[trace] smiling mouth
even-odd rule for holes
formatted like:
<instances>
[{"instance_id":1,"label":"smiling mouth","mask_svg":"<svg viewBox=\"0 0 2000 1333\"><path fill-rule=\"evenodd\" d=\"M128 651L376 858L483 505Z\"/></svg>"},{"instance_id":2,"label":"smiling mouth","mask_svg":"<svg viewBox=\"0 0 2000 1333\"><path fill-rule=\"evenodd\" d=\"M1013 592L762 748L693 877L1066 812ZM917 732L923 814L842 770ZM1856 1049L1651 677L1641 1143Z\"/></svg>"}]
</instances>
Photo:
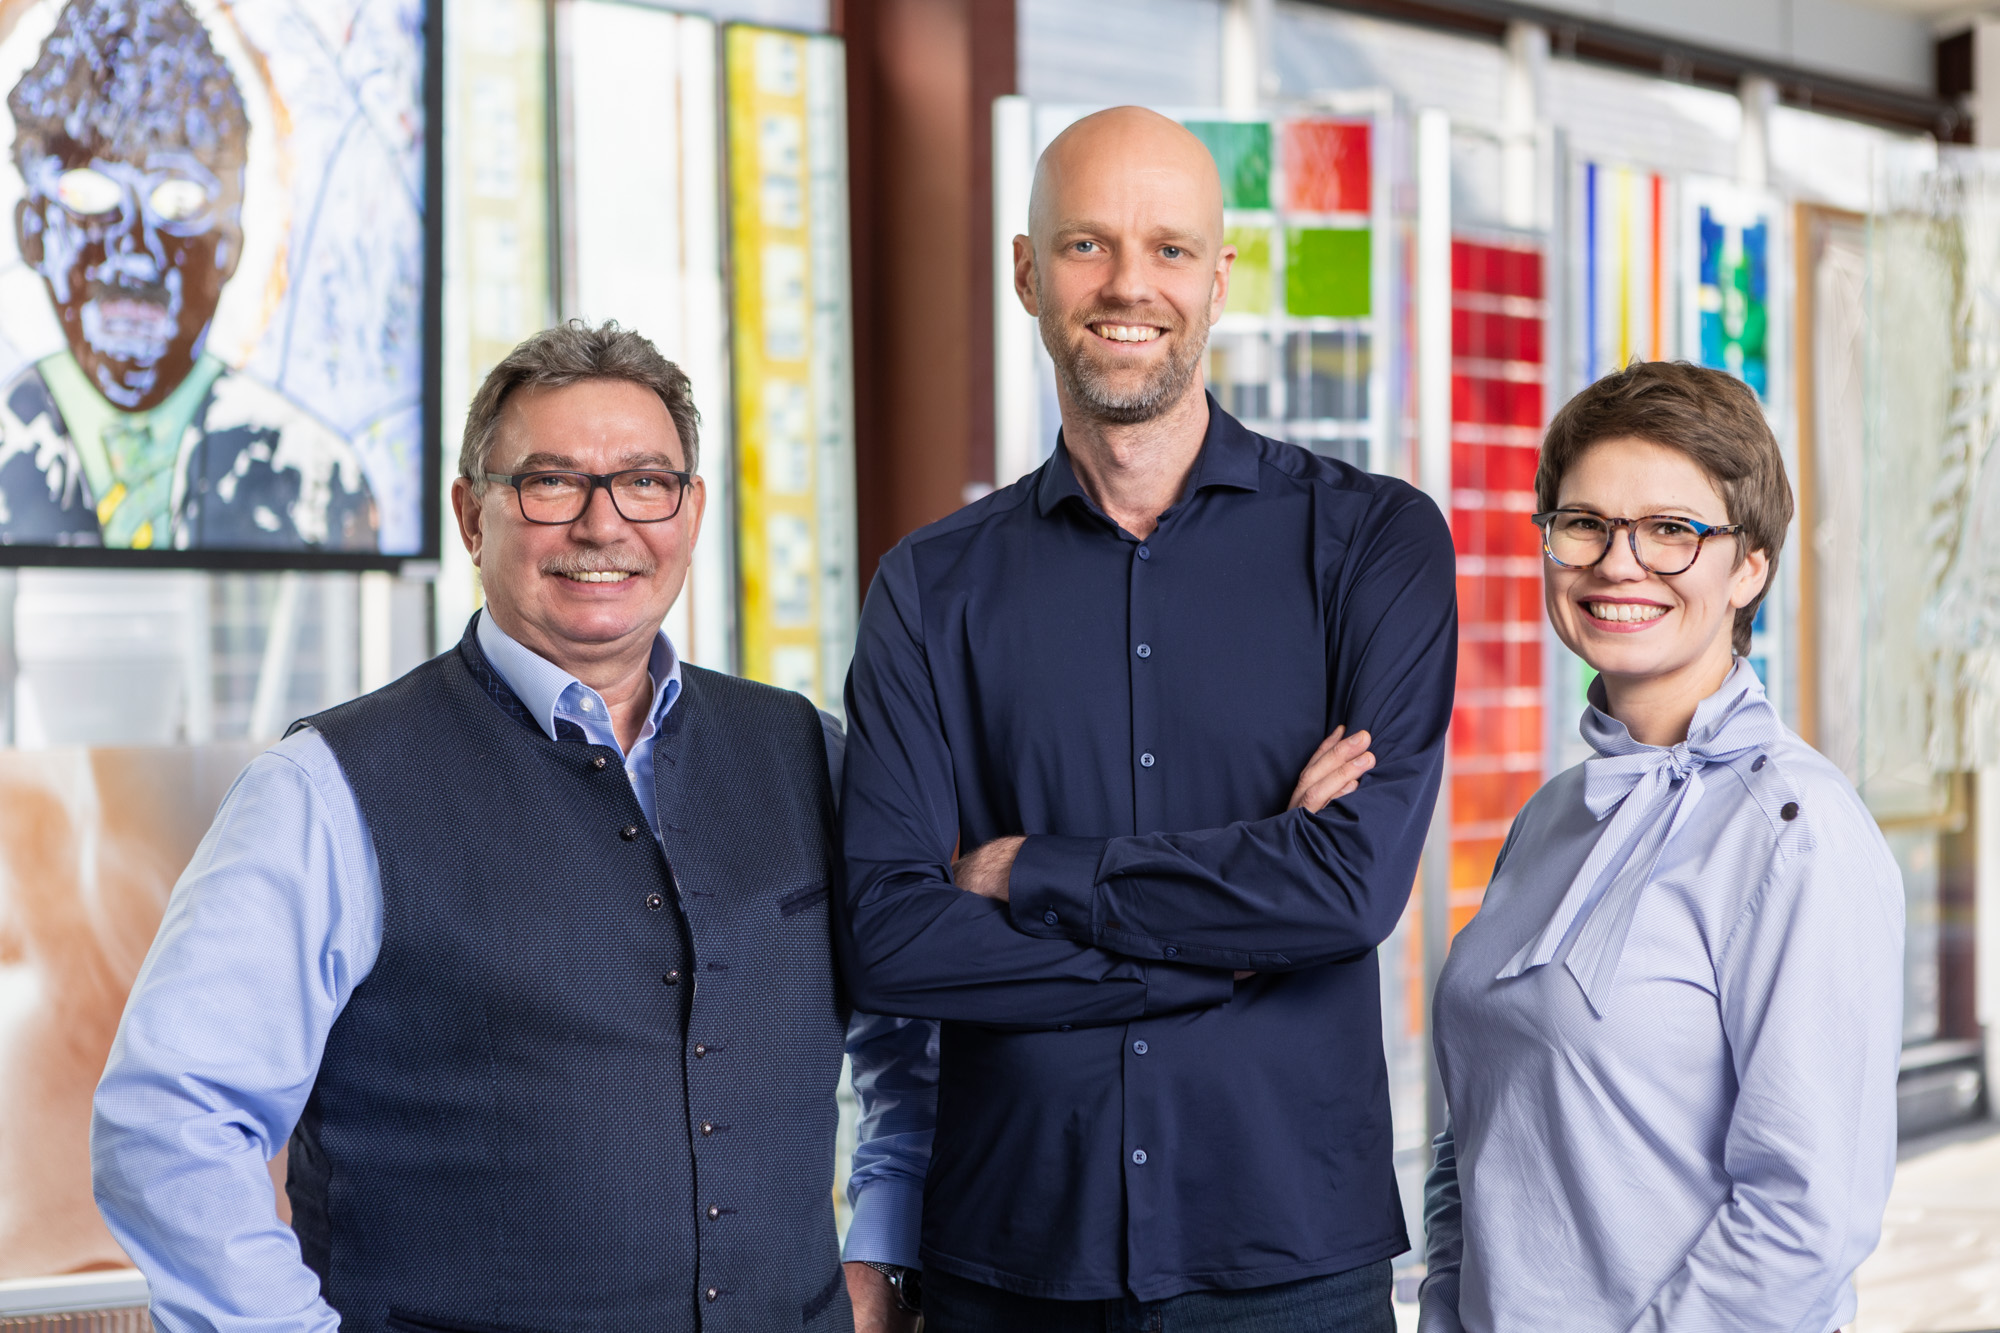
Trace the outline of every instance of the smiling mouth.
<instances>
[{"instance_id":1,"label":"smiling mouth","mask_svg":"<svg viewBox=\"0 0 2000 1333\"><path fill-rule=\"evenodd\" d=\"M1163 336L1163 330L1155 326L1124 324L1098 323L1090 326L1095 334L1105 340L1120 343L1144 343L1157 340Z\"/></svg>"},{"instance_id":2,"label":"smiling mouth","mask_svg":"<svg viewBox=\"0 0 2000 1333\"><path fill-rule=\"evenodd\" d=\"M1586 601L1582 603L1586 611L1593 619L1614 623L1641 623L1657 620L1666 614L1668 608L1653 604Z\"/></svg>"},{"instance_id":3,"label":"smiling mouth","mask_svg":"<svg viewBox=\"0 0 2000 1333\"><path fill-rule=\"evenodd\" d=\"M601 570L599 571L561 571L560 576L575 582L588 583L618 583L633 577L631 571L617 570Z\"/></svg>"}]
</instances>

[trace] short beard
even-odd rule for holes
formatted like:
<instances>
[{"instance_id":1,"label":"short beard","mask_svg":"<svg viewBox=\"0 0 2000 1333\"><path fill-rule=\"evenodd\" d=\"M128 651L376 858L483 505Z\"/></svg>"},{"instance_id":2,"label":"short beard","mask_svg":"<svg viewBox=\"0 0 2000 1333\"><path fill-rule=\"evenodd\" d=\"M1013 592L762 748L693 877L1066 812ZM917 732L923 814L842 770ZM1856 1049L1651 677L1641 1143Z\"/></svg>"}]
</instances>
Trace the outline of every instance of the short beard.
<instances>
[{"instance_id":1,"label":"short beard","mask_svg":"<svg viewBox=\"0 0 2000 1333\"><path fill-rule=\"evenodd\" d=\"M1168 327L1166 336L1174 342L1167 358L1138 387L1121 393L1108 384L1108 377L1093 363L1082 339L1096 337L1087 326L1097 322L1118 322L1118 315L1099 311L1085 312L1065 322L1038 286L1039 326L1058 378L1071 400L1094 420L1109 425L1132 425L1154 420L1178 403L1200 369L1208 332L1206 324L1195 330L1182 323Z\"/></svg>"}]
</instances>

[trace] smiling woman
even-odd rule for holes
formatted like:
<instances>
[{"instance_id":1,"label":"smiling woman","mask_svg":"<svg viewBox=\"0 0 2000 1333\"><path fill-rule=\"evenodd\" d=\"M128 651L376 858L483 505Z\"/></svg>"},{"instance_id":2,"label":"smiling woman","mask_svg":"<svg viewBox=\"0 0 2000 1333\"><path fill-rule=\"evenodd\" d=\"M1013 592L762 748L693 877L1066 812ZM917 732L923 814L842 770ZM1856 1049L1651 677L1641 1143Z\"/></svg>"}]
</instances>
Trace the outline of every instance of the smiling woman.
<instances>
[{"instance_id":1,"label":"smiling woman","mask_svg":"<svg viewBox=\"0 0 2000 1333\"><path fill-rule=\"evenodd\" d=\"M1456 938L1436 990L1435 1043L1450 1116L1426 1191L1429 1269L1423 1296L1425 1333L1692 1326L1827 1332L1853 1316L1852 1272L1874 1246L1895 1158L1894 1091L1900 1045L1901 884L1884 840L1844 776L1783 726L1743 653L1792 513L1792 499L1777 446L1753 393L1737 379L1686 364L1636 363L1586 389L1559 412L1547 432L1536 480L1548 616L1562 641L1599 672L1581 727L1596 756L1545 785L1516 818L1478 915Z\"/></svg>"}]
</instances>

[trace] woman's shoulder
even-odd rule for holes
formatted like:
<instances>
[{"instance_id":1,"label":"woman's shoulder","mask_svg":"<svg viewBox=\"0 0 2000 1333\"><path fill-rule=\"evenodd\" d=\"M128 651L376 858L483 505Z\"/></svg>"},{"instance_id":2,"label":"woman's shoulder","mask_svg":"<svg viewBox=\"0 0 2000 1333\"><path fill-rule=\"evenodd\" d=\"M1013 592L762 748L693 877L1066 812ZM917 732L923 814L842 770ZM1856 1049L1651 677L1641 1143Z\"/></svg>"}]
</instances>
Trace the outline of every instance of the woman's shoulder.
<instances>
[{"instance_id":1,"label":"woman's shoulder","mask_svg":"<svg viewBox=\"0 0 2000 1333\"><path fill-rule=\"evenodd\" d=\"M1893 897L1900 911L1901 874L1876 822L1845 772L1786 727L1771 745L1758 752L1742 755L1727 763L1744 806L1755 811L1754 824L1769 835L1771 849L1770 882L1815 883L1815 893L1826 893L1837 884L1859 897L1879 897L1885 904ZM1837 873L1821 874L1822 868L1837 868Z\"/></svg>"}]
</instances>

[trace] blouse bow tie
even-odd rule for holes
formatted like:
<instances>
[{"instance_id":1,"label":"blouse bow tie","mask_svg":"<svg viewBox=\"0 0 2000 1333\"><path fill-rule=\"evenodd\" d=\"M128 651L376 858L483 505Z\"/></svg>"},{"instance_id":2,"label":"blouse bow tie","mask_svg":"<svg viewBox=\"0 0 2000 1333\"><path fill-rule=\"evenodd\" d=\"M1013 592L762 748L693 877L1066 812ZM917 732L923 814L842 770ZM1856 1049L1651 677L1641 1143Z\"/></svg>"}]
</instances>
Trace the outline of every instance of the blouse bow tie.
<instances>
[{"instance_id":1,"label":"blouse bow tie","mask_svg":"<svg viewBox=\"0 0 2000 1333\"><path fill-rule=\"evenodd\" d=\"M1704 791L1703 770L1708 764L1727 763L1774 745L1782 734L1777 717L1752 669L1740 659L1722 687L1698 708L1688 739L1668 749L1643 745L1603 709L1601 686L1596 684L1580 730L1597 754L1584 764L1585 804L1599 822L1611 817L1546 924L1502 969L1497 979L1513 978L1552 961L1573 932L1577 937L1565 963L1600 1017L1643 886L1650 882L1667 847L1695 810ZM1509 856L1533 854L1531 847L1511 851Z\"/></svg>"}]
</instances>

